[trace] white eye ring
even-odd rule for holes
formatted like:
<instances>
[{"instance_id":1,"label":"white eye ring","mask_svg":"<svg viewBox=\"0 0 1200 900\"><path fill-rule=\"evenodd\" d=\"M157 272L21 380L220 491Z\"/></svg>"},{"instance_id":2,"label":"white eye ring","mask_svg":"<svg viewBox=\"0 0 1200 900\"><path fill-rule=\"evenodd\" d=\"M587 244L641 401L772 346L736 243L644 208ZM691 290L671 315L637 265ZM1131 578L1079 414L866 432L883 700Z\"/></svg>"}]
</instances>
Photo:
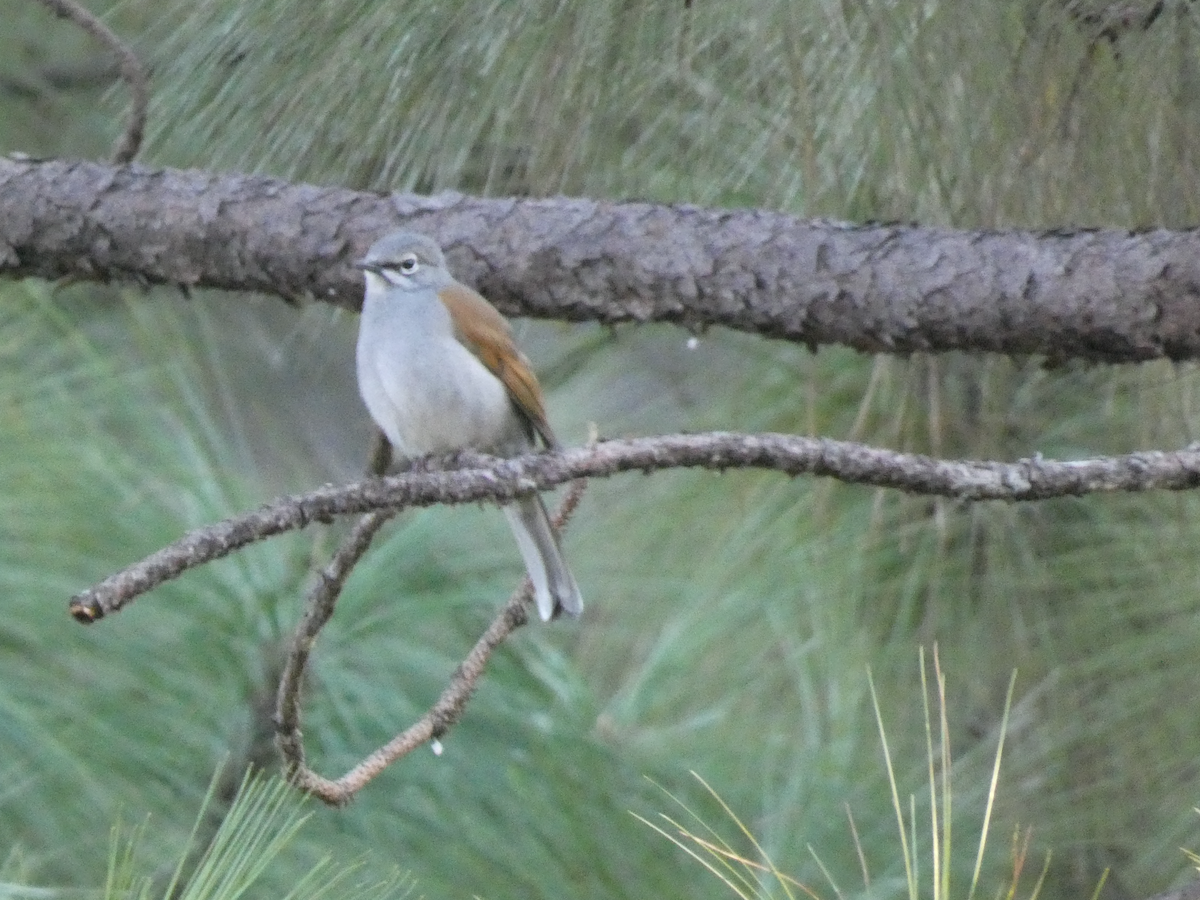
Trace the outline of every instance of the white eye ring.
<instances>
[{"instance_id":1,"label":"white eye ring","mask_svg":"<svg viewBox=\"0 0 1200 900\"><path fill-rule=\"evenodd\" d=\"M416 254L411 253L406 255L400 260L399 269L403 274L411 274L417 270L418 266L418 258Z\"/></svg>"}]
</instances>

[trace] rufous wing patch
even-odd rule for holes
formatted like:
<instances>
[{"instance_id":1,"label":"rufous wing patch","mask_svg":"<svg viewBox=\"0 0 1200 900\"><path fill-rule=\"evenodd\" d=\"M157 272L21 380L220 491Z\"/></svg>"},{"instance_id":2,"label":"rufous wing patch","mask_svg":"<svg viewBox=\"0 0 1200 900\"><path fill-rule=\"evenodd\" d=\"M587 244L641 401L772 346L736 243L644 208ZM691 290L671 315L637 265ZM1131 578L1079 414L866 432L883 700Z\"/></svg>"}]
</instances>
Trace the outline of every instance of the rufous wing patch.
<instances>
[{"instance_id":1,"label":"rufous wing patch","mask_svg":"<svg viewBox=\"0 0 1200 900\"><path fill-rule=\"evenodd\" d=\"M481 294L455 281L437 292L450 314L456 336L504 385L517 409L525 416L548 448L559 446L546 417L542 391L529 362L516 345L508 322Z\"/></svg>"}]
</instances>

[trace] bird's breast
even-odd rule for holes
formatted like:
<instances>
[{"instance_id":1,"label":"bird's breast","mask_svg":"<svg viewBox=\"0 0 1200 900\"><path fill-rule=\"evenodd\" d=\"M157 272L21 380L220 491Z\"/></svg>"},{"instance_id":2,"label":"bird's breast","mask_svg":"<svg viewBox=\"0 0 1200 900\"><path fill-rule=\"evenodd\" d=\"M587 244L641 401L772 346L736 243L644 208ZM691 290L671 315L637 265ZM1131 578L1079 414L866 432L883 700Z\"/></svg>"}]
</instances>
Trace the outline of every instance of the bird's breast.
<instances>
[{"instance_id":1,"label":"bird's breast","mask_svg":"<svg viewBox=\"0 0 1200 900\"><path fill-rule=\"evenodd\" d=\"M505 452L521 442L523 428L503 384L477 358L450 334L424 334L411 330L402 335L394 331L389 336L376 329L361 330L357 356L358 379L362 396L371 416L399 453L409 457L451 452L462 449Z\"/></svg>"}]
</instances>

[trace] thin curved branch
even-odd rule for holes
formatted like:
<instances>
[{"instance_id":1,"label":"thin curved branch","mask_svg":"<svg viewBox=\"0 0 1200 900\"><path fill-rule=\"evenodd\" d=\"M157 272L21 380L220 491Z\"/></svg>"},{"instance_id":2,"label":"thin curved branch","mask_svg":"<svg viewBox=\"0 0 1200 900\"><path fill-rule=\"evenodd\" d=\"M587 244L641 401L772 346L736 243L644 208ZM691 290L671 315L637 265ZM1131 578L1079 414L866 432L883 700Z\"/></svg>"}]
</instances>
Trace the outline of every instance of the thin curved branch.
<instances>
[{"instance_id":1,"label":"thin curved branch","mask_svg":"<svg viewBox=\"0 0 1200 900\"><path fill-rule=\"evenodd\" d=\"M320 631L332 616L338 598L351 571L368 548L379 528L395 515L396 510L377 510L363 515L343 541L327 566L321 570L308 595L302 617L296 628L280 677L273 720L276 734L276 744L285 761L287 775L298 783L304 781L309 771L306 767L300 727L303 678L309 657ZM366 471L368 475L382 475L387 469L392 456L391 447L385 436L377 430L373 439Z\"/></svg>"},{"instance_id":2,"label":"thin curved branch","mask_svg":"<svg viewBox=\"0 0 1200 900\"><path fill-rule=\"evenodd\" d=\"M430 709L413 724L360 762L338 779L327 779L306 766L299 730L286 734L281 730L278 736L278 744L284 756L287 776L297 787L332 805L343 805L390 765L424 744L437 740L459 721L493 652L514 631L528 622L528 605L532 595L532 584L526 576L452 675L448 685ZM583 495L587 481L574 481L554 517L555 527L564 528Z\"/></svg>"},{"instance_id":3,"label":"thin curved branch","mask_svg":"<svg viewBox=\"0 0 1200 900\"><path fill-rule=\"evenodd\" d=\"M129 163L136 157L142 142L147 114L149 89L146 72L136 54L110 29L98 18L74 0L39 0L59 17L68 19L82 28L91 36L103 44L116 54L121 77L128 84L131 96L131 102L124 129L114 146L111 161L117 164Z\"/></svg>"},{"instance_id":4,"label":"thin curved branch","mask_svg":"<svg viewBox=\"0 0 1200 900\"><path fill-rule=\"evenodd\" d=\"M365 758L339 779L327 779L304 765L298 734L286 741L280 734L279 746L285 754L287 777L297 787L331 805L342 805L391 764L424 744L436 739L458 721L493 651L515 630L527 622L527 605L531 595L531 586L527 578L510 598L454 673L449 684L429 711L411 726Z\"/></svg>"},{"instance_id":5,"label":"thin curved branch","mask_svg":"<svg viewBox=\"0 0 1200 900\"><path fill-rule=\"evenodd\" d=\"M714 432L606 441L595 446L501 460L476 454L463 454L449 463L432 461L430 470L367 480L279 499L258 509L194 531L72 598L69 610L78 621L89 623L121 608L141 594L197 566L222 557L259 540L345 515L442 503L459 504L491 499L504 502L529 491L548 489L575 479L610 476L622 472L688 467L721 471L743 468L769 469L793 476L807 474L832 477L842 481L968 501L991 500L1026 501L1099 493L1194 489L1200 485L1200 449L1145 452L1072 461L1054 461L1038 457L1011 462L946 460L841 441L773 433L753 434Z\"/></svg>"}]
</instances>

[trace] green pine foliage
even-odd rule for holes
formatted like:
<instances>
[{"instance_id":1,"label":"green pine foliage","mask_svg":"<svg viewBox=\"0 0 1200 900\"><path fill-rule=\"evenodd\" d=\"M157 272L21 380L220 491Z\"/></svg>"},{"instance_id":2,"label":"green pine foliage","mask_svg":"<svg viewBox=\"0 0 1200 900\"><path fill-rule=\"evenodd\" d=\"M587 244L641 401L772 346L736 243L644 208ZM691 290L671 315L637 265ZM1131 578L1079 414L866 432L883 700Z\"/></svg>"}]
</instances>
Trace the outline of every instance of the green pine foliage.
<instances>
[{"instance_id":1,"label":"green pine foliage","mask_svg":"<svg viewBox=\"0 0 1200 900\"><path fill-rule=\"evenodd\" d=\"M316 808L264 875L283 894L325 856L410 872L423 897L718 896L726 889L682 850L638 821L677 811L664 789L707 823L742 821L730 844L829 896L907 897L905 865L866 672L873 675L901 807L929 822L929 754L918 648L937 642L947 682L947 724L954 778L953 884L969 885L1012 673L1018 671L979 897L1011 884L1010 834L1031 826L1028 874L1052 851L1042 896L1089 896L1109 868L1112 896L1147 895L1188 870L1179 846L1197 847L1197 732L1187 699L1200 627L1197 497L1162 494L968 506L774 474L681 472L593 483L565 543L590 608L582 623L525 628L501 651L442 756L422 750L393 767L344 810ZM1151 28L1103 41L1049 0L843 3L795 0L637 4L620 1L372 2L126 0L102 11L152 67L149 164L242 169L362 188L654 199L960 227L1177 226L1196 221L1195 11L1173 2ZM66 617L69 594L198 525L361 470L369 430L351 379L353 317L270 299L7 282L0 296L0 885L100 886L114 822L150 820L135 843L150 872L170 871L189 844L196 811L222 759L234 782L216 791L207 823L221 822L243 769L273 763L268 719L278 663L311 575L344 528L312 528L191 573L87 630ZM594 421L605 436L713 428L818 434L951 457L1072 457L1187 444L1200 433L1196 378L1190 366L1097 367L958 355L901 359L805 349L716 330L697 339L669 327L606 329L525 323L518 329L548 388L556 430L578 444ZM389 526L356 574L316 649L303 722L311 762L335 776L424 711L520 574L520 561L494 508L408 513ZM100 156L120 127L122 87L56 81L51 64L92 59L88 41L24 0L0 0L0 139L3 150Z\"/></svg>"},{"instance_id":2,"label":"green pine foliage","mask_svg":"<svg viewBox=\"0 0 1200 900\"><path fill-rule=\"evenodd\" d=\"M144 870L138 854L151 824L149 818L133 828L114 827L110 838L107 874L101 895L104 900L149 900L157 896L187 900L230 900L267 893L290 900L319 900L332 896L352 900L383 900L411 896L411 880L396 870L381 878L365 872L361 861L337 862L330 855L290 872L279 864L312 814L303 810L303 800L284 780L247 771L216 827L212 828L208 809L222 781L214 778L174 869L168 875ZM281 871L292 881L277 882Z\"/></svg>"}]
</instances>

